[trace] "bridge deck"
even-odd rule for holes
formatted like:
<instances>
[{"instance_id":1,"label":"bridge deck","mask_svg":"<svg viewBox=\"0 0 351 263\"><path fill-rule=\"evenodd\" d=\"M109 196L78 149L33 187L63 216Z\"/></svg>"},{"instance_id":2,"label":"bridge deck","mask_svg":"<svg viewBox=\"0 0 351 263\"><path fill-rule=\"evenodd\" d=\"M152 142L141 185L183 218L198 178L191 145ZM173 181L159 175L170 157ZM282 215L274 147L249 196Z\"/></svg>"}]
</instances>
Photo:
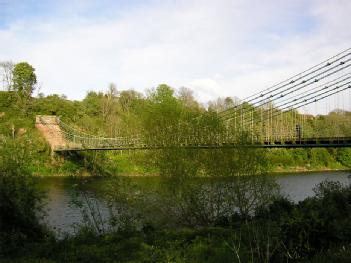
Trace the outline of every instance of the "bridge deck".
<instances>
[{"instance_id":1,"label":"bridge deck","mask_svg":"<svg viewBox=\"0 0 351 263\"><path fill-rule=\"evenodd\" d=\"M36 121L36 126L42 133L50 145L53 152L88 151L124 150L143 150L179 147L193 149L235 148L239 147L262 148L309 148L332 147L351 147L351 137L329 137L303 138L299 139L295 138L275 139L264 141L255 141L244 143L234 142L228 138L216 139L214 141L198 140L195 138L182 140L187 143L147 143L142 139L137 137L133 138L122 137L116 138L104 138L88 135L76 130L60 121L56 116L37 116Z\"/></svg>"},{"instance_id":2,"label":"bridge deck","mask_svg":"<svg viewBox=\"0 0 351 263\"><path fill-rule=\"evenodd\" d=\"M55 149L56 152L75 151L92 151L115 150L142 150L159 149L166 148L179 147L191 149L204 149L227 148L247 147L250 148L330 148L351 147L351 137L340 137L338 138L327 137L323 138L309 138L298 140L289 140L266 142L258 143L239 144L235 143L224 143L202 144L190 144L168 145L132 145L113 147L84 147Z\"/></svg>"}]
</instances>

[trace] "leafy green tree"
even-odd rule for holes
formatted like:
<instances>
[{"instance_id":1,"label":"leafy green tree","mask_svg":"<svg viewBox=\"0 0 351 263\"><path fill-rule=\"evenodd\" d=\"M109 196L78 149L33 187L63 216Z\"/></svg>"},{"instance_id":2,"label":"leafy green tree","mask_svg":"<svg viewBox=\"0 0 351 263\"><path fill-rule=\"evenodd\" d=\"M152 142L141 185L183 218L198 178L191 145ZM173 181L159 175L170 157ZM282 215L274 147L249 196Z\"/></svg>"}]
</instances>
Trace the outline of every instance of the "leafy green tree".
<instances>
[{"instance_id":1,"label":"leafy green tree","mask_svg":"<svg viewBox=\"0 0 351 263\"><path fill-rule=\"evenodd\" d=\"M27 112L30 100L34 90L37 82L37 78L35 73L35 69L29 64L26 62L22 62L14 65L12 76L13 74L12 81L13 81L12 88L16 95L17 101L17 107L23 110L23 112Z\"/></svg>"},{"instance_id":2,"label":"leafy green tree","mask_svg":"<svg viewBox=\"0 0 351 263\"><path fill-rule=\"evenodd\" d=\"M86 115L88 115L92 117L97 117L101 118L102 116L102 107L104 95L102 92L89 91L87 95L82 102L83 106L85 110Z\"/></svg>"},{"instance_id":3,"label":"leafy green tree","mask_svg":"<svg viewBox=\"0 0 351 263\"><path fill-rule=\"evenodd\" d=\"M13 70L13 89L18 92L23 96L30 97L32 94L35 88L35 86L37 82L37 78L35 73L35 69L29 64L26 62L23 62L16 64Z\"/></svg>"},{"instance_id":4,"label":"leafy green tree","mask_svg":"<svg viewBox=\"0 0 351 263\"><path fill-rule=\"evenodd\" d=\"M41 114L46 115L55 115L63 117L65 119L69 119L75 121L81 117L82 108L77 105L72 101L63 98L56 94L51 95L41 98L37 98L33 101L32 108L33 113Z\"/></svg>"}]
</instances>

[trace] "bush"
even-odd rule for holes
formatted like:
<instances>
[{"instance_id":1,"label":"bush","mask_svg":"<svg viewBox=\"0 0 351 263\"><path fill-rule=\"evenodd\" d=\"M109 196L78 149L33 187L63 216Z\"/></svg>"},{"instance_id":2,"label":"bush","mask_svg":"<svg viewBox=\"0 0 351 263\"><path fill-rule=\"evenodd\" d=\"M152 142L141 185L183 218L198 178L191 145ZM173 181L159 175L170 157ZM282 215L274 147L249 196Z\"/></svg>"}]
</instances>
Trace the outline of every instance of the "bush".
<instances>
[{"instance_id":1,"label":"bush","mask_svg":"<svg viewBox=\"0 0 351 263\"><path fill-rule=\"evenodd\" d=\"M310 155L311 165L315 167L321 167L319 166L326 167L334 161L327 149L323 148L313 148L315 149L311 149Z\"/></svg>"},{"instance_id":2,"label":"bush","mask_svg":"<svg viewBox=\"0 0 351 263\"><path fill-rule=\"evenodd\" d=\"M0 254L17 253L20 248L27 242L42 239L47 233L44 227L40 222L43 213L42 208L42 201L43 195L37 187L36 181L32 176L30 170L26 168L28 160L28 149L26 143L15 141L9 141L0 145L0 236Z\"/></svg>"},{"instance_id":3,"label":"bush","mask_svg":"<svg viewBox=\"0 0 351 263\"><path fill-rule=\"evenodd\" d=\"M351 241L351 224L349 219L351 216L351 186L343 186L342 184L335 182L324 181L314 189L316 195L298 203L296 205L285 199L278 199L265 210L265 214L263 210L258 216L268 218L279 225L280 230L279 238L283 245L279 254L280 260L287 257L293 260L300 260L314 256L315 254L332 248L335 246L348 245Z\"/></svg>"},{"instance_id":4,"label":"bush","mask_svg":"<svg viewBox=\"0 0 351 263\"><path fill-rule=\"evenodd\" d=\"M276 167L284 167L284 168L295 165L295 163L291 150L283 149L272 149L269 151L270 155L270 162Z\"/></svg>"},{"instance_id":5,"label":"bush","mask_svg":"<svg viewBox=\"0 0 351 263\"><path fill-rule=\"evenodd\" d=\"M340 148L338 152L337 159L341 164L347 167L351 167L351 148Z\"/></svg>"}]
</instances>

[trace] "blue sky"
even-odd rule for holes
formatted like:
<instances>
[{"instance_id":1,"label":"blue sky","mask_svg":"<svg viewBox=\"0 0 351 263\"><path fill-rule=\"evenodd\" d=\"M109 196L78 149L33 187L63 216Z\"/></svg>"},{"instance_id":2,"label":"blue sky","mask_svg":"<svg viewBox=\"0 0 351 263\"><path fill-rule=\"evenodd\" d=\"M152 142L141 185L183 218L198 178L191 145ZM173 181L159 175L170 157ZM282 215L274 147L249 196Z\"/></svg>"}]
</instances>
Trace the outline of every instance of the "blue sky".
<instances>
[{"instance_id":1,"label":"blue sky","mask_svg":"<svg viewBox=\"0 0 351 263\"><path fill-rule=\"evenodd\" d=\"M8 25L17 20L48 19L51 17L61 17L74 15L87 17L88 18L96 18L109 16L116 11L123 9L124 10L142 4L147 4L148 1L138 1L134 0L126 1L117 1L107 0L93 1L89 0L83 1L71 0L73 1L65 0L52 1L44 0L28 0L24 1L14 0L1 0L0 3L1 25L4 26Z\"/></svg>"},{"instance_id":2,"label":"blue sky","mask_svg":"<svg viewBox=\"0 0 351 263\"><path fill-rule=\"evenodd\" d=\"M351 0L288 0L284 1L272 0L230 0L207 1L203 0L159 1L116 1L108 0L36 1L0 0L0 61L27 61L36 68L40 90L46 94L64 94L73 99L82 99L88 90L106 90L109 83L114 82L119 90L130 89L141 91L154 87L161 83L166 83L177 89L184 86L193 89L196 97L203 103L221 96L235 96L242 98L269 86L323 60L336 53L351 46L350 16Z\"/></svg>"}]
</instances>

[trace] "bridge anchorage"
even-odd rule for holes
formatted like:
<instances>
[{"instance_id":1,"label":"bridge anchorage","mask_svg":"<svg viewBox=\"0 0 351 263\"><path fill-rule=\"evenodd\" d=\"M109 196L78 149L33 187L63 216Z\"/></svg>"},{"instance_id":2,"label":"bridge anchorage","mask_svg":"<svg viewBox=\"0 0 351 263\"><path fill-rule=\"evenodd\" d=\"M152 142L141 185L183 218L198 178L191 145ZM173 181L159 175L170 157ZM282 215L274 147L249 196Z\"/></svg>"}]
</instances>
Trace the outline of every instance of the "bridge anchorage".
<instances>
[{"instance_id":1,"label":"bridge anchorage","mask_svg":"<svg viewBox=\"0 0 351 263\"><path fill-rule=\"evenodd\" d=\"M101 150L134 150L157 149L175 146L187 148L221 148L240 147L273 148L329 147L351 147L351 48L342 52L288 79L260 92L246 98L241 102L218 113L218 117L225 125L225 131L208 133L196 131L192 134L180 137L175 136L171 141L164 142L140 136L108 138L90 135L63 122L58 116L36 116L36 126L43 134L54 152ZM243 136L245 134L245 141L240 140Z\"/></svg>"}]
</instances>

